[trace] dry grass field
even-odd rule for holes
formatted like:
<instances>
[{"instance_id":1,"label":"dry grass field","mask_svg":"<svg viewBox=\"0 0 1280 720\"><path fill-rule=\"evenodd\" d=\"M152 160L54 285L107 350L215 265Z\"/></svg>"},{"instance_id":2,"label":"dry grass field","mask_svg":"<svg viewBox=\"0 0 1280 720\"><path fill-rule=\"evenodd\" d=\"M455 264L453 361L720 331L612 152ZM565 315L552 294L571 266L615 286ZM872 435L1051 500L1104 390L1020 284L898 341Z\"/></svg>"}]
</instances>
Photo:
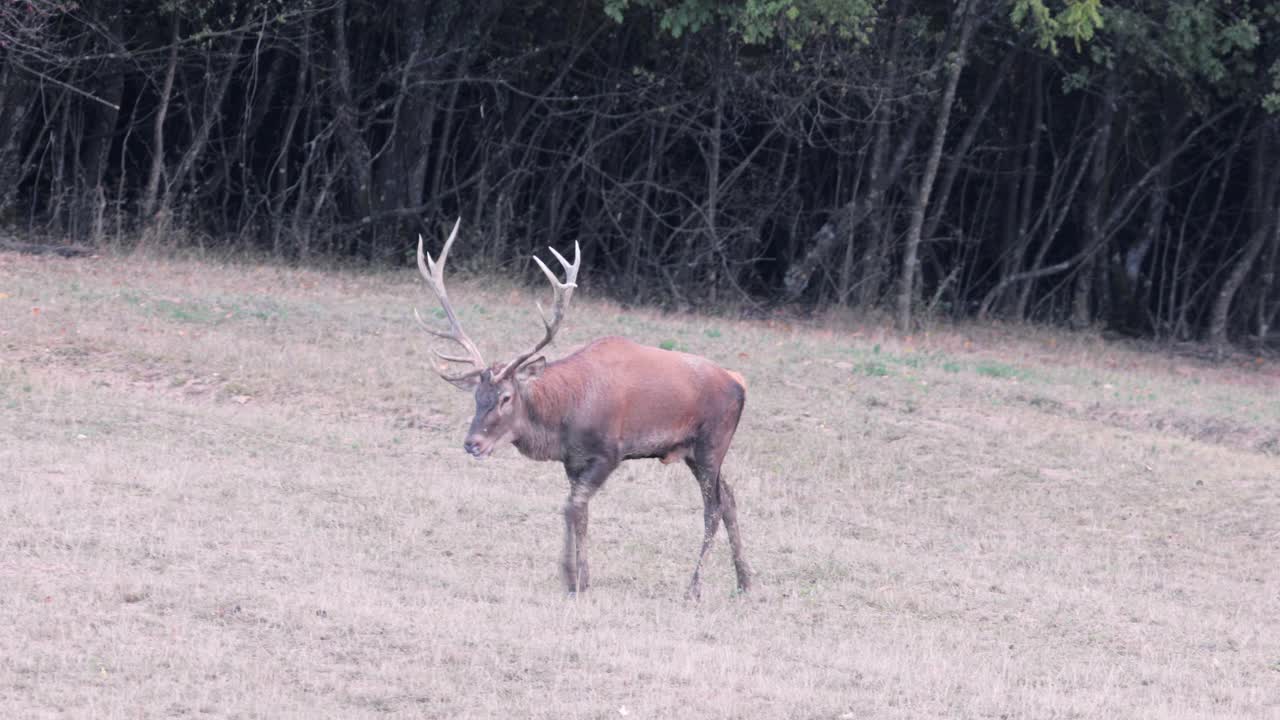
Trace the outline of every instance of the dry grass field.
<instances>
[{"instance_id":1,"label":"dry grass field","mask_svg":"<svg viewBox=\"0 0 1280 720\"><path fill-rule=\"evenodd\" d=\"M1280 718L1280 367L1246 356L1219 365L1036 329L944 327L908 339L837 316L806 323L725 320L618 308L584 282L552 357L603 333L704 354L749 378L747 410L725 470L734 483L757 591L737 597L723 531L698 604L682 599L701 536L701 501L688 470L647 460L624 464L592 504L592 590L567 599L557 576L566 483L559 465L526 461L508 447L482 463L461 451L472 399L435 378L409 308L436 309L417 274L335 273L134 257L63 260L0 253L0 714L5 717L476 718ZM469 331L492 357L517 349L540 333L532 303L547 288L453 278L450 288Z\"/></svg>"}]
</instances>

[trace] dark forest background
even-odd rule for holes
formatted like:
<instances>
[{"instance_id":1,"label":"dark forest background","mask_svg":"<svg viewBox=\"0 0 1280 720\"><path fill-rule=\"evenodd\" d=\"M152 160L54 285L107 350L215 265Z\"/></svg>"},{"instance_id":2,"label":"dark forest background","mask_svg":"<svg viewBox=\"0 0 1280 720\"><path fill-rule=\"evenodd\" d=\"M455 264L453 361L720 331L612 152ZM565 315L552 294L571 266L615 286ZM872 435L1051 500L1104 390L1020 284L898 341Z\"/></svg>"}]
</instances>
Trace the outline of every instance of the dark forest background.
<instances>
[{"instance_id":1,"label":"dark forest background","mask_svg":"<svg viewBox=\"0 0 1280 720\"><path fill-rule=\"evenodd\" d=\"M90 245L197 243L298 261L338 257L379 264L407 263L417 233L437 239L459 214L465 230L455 264L526 274L531 251L582 245L587 282L622 300L684 307L708 304L840 306L889 313L902 328L923 317L991 317L1113 329L1140 336L1257 344L1278 341L1280 245L1280 2L1228 0L557 0L517 2L437 0L97 1L0 0L0 222L19 234L64 237Z\"/></svg>"}]
</instances>

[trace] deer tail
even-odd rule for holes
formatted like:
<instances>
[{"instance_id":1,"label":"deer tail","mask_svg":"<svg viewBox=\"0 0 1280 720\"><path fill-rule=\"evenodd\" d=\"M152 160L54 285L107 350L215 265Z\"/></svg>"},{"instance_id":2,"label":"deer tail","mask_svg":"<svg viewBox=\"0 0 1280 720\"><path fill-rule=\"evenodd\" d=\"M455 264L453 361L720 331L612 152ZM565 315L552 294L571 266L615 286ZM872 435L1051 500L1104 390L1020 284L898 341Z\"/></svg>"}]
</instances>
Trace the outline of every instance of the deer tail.
<instances>
[{"instance_id":1,"label":"deer tail","mask_svg":"<svg viewBox=\"0 0 1280 720\"><path fill-rule=\"evenodd\" d=\"M745 391L747 387L747 383L745 379L741 374L731 370L726 371L733 380Z\"/></svg>"}]
</instances>

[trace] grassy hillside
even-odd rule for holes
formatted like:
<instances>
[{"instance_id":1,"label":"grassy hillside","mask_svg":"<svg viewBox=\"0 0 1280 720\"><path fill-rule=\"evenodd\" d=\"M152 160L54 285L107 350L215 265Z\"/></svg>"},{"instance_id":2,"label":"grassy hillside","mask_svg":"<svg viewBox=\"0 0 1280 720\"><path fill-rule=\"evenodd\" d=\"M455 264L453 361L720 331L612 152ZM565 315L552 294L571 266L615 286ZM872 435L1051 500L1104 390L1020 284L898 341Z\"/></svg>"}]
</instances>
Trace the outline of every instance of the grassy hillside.
<instances>
[{"instance_id":1,"label":"grassy hillside","mask_svg":"<svg viewBox=\"0 0 1280 720\"><path fill-rule=\"evenodd\" d=\"M756 593L737 598L723 533L698 604L682 600L701 535L701 500L685 468L627 462L592 503L592 591L567 600L556 575L566 483L560 466L527 462L509 448L480 463L460 449L473 403L427 368L427 338L414 326L409 307L435 308L417 275L334 273L131 258L46 259L0 253L0 705L9 717L739 717L908 718L931 717L1272 717L1280 703L1280 367L1246 358L1220 366L1106 345L1091 336L962 327L906 338L835 319L810 325L654 315L596 301L585 283L558 341L558 353L606 332L706 355L749 378L747 411L725 469L736 485L748 557L758 573ZM538 336L532 293L501 282L453 280L451 290L468 329L490 357L512 351Z\"/></svg>"}]
</instances>

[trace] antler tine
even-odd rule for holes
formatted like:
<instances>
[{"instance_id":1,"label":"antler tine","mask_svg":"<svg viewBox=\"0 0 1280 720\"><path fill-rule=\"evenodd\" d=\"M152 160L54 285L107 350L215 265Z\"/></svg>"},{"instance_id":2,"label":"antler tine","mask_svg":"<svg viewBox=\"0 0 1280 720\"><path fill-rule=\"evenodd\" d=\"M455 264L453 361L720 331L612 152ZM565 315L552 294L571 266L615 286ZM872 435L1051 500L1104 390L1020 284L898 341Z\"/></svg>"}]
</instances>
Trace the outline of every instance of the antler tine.
<instances>
[{"instance_id":1,"label":"antler tine","mask_svg":"<svg viewBox=\"0 0 1280 720\"><path fill-rule=\"evenodd\" d=\"M420 327L425 331L437 337L444 339L453 339L452 333L440 330L431 326L421 318L417 308L413 309L415 319Z\"/></svg>"},{"instance_id":2,"label":"antler tine","mask_svg":"<svg viewBox=\"0 0 1280 720\"><path fill-rule=\"evenodd\" d=\"M437 357L448 362L465 363L472 363L472 358L447 354L434 350L432 350L433 354Z\"/></svg>"},{"instance_id":3,"label":"antler tine","mask_svg":"<svg viewBox=\"0 0 1280 720\"><path fill-rule=\"evenodd\" d=\"M568 263L562 255L552 247L547 247L550 251L558 260L566 270L567 278L566 282L569 284L574 284L580 263L580 249L577 241L575 241L575 259L572 264Z\"/></svg>"},{"instance_id":4,"label":"antler tine","mask_svg":"<svg viewBox=\"0 0 1280 720\"><path fill-rule=\"evenodd\" d=\"M575 240L575 258L573 263L569 263L562 255L553 248L548 248L565 269L566 277L564 283L535 255L533 259L551 283L554 294L554 302L550 319L539 302L535 303L544 326L544 337L528 351L521 354L502 369L495 381L508 377L523 364L554 339L560 323L563 319L573 293L576 288L576 278L581 261L579 244Z\"/></svg>"},{"instance_id":5,"label":"antler tine","mask_svg":"<svg viewBox=\"0 0 1280 720\"><path fill-rule=\"evenodd\" d=\"M436 260L424 251L424 240L420 234L417 252L417 262L420 273L436 295L449 322L450 330L446 331L435 328L423 321L416 308L414 310L415 319L423 329L435 336L456 342L467 351L468 357L449 356L433 351L443 359L455 362L469 362L478 370L486 367L483 357L475 343L465 334L452 306L444 283L443 272L451 246L456 238L460 223L459 217ZM441 376L448 380L457 379L462 376L454 377L440 372Z\"/></svg>"},{"instance_id":6,"label":"antler tine","mask_svg":"<svg viewBox=\"0 0 1280 720\"><path fill-rule=\"evenodd\" d=\"M481 372L479 369L472 369L464 372L453 374L447 373L436 367L437 374L446 381L452 383L464 380L477 375Z\"/></svg>"}]
</instances>

